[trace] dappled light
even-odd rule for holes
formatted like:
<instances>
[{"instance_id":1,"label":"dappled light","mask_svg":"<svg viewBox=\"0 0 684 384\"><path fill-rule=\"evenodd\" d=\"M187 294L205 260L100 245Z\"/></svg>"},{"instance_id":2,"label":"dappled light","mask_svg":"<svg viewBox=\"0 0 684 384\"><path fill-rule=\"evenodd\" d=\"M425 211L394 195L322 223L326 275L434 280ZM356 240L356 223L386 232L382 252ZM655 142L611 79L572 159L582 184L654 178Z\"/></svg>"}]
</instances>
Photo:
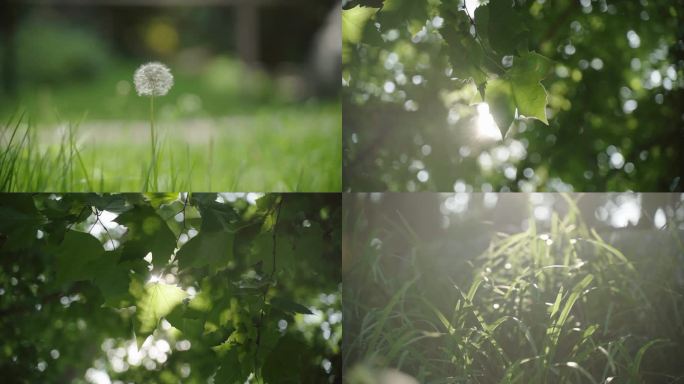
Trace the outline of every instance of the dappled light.
<instances>
[{"instance_id":1,"label":"dappled light","mask_svg":"<svg viewBox=\"0 0 684 384\"><path fill-rule=\"evenodd\" d=\"M340 196L322 194L204 193L132 194L3 194L0 203L0 322L3 346L0 368L11 376L31 382L87 382L92 384L139 382L232 382L274 383L283 378L290 382L338 382L341 378L340 349L342 325L340 271Z\"/></svg>"},{"instance_id":2,"label":"dappled light","mask_svg":"<svg viewBox=\"0 0 684 384\"><path fill-rule=\"evenodd\" d=\"M445 377L457 377L468 383L607 383L619 378L632 382L661 382L684 377L680 357L684 351L684 339L677 313L684 302L684 270L682 262L684 231L684 195L663 193L620 193L586 194L530 193L526 194L470 193L464 182L454 185L455 193L377 194L349 194L345 200L343 283L344 287L345 375L350 384L385 383L383 377L391 372L412 383L438 381Z\"/></svg>"},{"instance_id":3,"label":"dappled light","mask_svg":"<svg viewBox=\"0 0 684 384\"><path fill-rule=\"evenodd\" d=\"M358 19L343 28L343 98L345 191L449 191L459 178L476 191L600 191L613 190L676 191L682 189L681 152L678 147L684 125L684 113L679 105L684 87L683 63L684 41L676 34L682 11L668 1L629 2L528 0L512 2L509 8L506 1L443 1L439 4L398 0L379 8L354 7L343 12ZM511 141L521 143L526 153L519 159L499 167L491 151ZM419 169L408 166L418 160L424 165Z\"/></svg>"}]
</instances>

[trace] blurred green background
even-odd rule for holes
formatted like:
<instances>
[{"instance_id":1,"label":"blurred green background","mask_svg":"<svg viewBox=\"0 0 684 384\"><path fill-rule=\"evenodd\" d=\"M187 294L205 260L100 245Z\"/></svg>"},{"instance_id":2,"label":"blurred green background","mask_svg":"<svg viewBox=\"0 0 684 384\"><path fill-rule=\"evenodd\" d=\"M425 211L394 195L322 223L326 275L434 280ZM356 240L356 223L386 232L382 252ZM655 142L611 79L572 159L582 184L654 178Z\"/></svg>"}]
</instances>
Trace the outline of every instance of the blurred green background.
<instances>
[{"instance_id":1,"label":"blurred green background","mask_svg":"<svg viewBox=\"0 0 684 384\"><path fill-rule=\"evenodd\" d=\"M279 2L268 5L258 2L245 6L236 1L213 2L219 6L207 6L208 2L139 1L117 2L125 5L116 7L112 1L75 2L69 0L42 2L4 2L1 10L3 21L1 54L2 70L2 116L24 106L34 118L54 119L56 111L63 116L77 118L87 111L91 118L147 118L147 105L138 98L132 85L132 73L139 65L152 60L164 62L171 67L176 82L172 92L163 101L163 106L177 117L222 115L247 112L266 107L279 107L309 99L319 102L335 102L340 77L331 78L325 71L334 72L335 60L323 63L319 56L334 55L335 47L321 47L328 25L327 17L335 5L335 1L300 1L290 4ZM239 22L238 17L244 17L254 11L253 19ZM173 6L181 2L188 6Z\"/></svg>"}]
</instances>

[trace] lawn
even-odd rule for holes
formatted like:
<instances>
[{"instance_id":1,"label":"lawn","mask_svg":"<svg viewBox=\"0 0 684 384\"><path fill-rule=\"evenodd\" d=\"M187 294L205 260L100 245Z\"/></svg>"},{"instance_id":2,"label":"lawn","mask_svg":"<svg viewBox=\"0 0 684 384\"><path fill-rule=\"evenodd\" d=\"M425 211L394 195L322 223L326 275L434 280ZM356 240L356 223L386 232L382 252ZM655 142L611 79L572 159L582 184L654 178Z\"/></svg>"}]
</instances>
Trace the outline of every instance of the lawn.
<instances>
[{"instance_id":1,"label":"lawn","mask_svg":"<svg viewBox=\"0 0 684 384\"><path fill-rule=\"evenodd\" d=\"M200 73L177 71L174 86L168 96L155 98L155 127L158 140L157 162L158 176L154 180L151 170L149 119L149 99L137 95L131 81L136 65L131 63L114 64L103 76L65 86L35 85L21 89L18 96L0 108L4 126L1 134L0 189L4 191L158 191L168 190L301 191L339 191L341 186L341 111L337 101L309 100L296 103L263 74L245 71L228 59L218 59Z\"/></svg>"}]
</instances>

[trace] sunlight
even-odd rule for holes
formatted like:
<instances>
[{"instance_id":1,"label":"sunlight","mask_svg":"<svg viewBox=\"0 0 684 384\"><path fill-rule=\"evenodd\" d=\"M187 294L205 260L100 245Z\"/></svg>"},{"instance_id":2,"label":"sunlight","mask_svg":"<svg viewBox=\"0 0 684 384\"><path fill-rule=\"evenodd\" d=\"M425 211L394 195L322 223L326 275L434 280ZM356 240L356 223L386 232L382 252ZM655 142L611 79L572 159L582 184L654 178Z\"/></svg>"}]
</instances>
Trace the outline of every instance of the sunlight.
<instances>
[{"instance_id":1,"label":"sunlight","mask_svg":"<svg viewBox=\"0 0 684 384\"><path fill-rule=\"evenodd\" d=\"M474 17L474 10L480 5L480 1L478 0L465 0L465 7L467 8L467 12L472 16L470 17Z\"/></svg>"},{"instance_id":2,"label":"sunlight","mask_svg":"<svg viewBox=\"0 0 684 384\"><path fill-rule=\"evenodd\" d=\"M477 134L478 138L485 140L502 140L503 138L500 131L489 110L489 105L485 102L477 104L477 109L478 113L476 119L476 124Z\"/></svg>"}]
</instances>

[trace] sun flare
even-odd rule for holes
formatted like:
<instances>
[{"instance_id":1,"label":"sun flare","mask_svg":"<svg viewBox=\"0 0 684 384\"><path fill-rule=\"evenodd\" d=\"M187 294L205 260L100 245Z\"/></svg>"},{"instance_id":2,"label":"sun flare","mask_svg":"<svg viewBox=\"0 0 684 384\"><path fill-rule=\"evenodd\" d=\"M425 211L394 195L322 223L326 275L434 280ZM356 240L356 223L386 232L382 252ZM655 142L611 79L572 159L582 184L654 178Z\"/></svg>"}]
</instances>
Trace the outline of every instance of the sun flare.
<instances>
[{"instance_id":1,"label":"sun flare","mask_svg":"<svg viewBox=\"0 0 684 384\"><path fill-rule=\"evenodd\" d=\"M476 125L477 135L479 139L486 140L502 140L502 136L500 131L493 117L490 112L488 104L484 102L477 105L477 116L475 121Z\"/></svg>"}]
</instances>

